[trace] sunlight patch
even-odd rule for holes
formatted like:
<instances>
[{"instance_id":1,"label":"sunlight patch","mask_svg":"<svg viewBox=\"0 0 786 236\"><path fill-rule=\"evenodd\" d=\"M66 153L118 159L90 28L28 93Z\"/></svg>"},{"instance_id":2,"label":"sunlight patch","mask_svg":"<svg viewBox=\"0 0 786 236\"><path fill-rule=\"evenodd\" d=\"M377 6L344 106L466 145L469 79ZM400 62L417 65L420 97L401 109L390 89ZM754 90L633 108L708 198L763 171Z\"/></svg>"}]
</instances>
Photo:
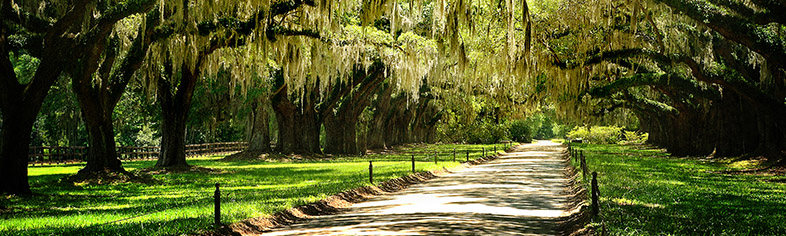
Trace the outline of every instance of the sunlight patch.
<instances>
[{"instance_id":1,"label":"sunlight patch","mask_svg":"<svg viewBox=\"0 0 786 236\"><path fill-rule=\"evenodd\" d=\"M637 200L633 199L619 198L613 198L612 201L617 204L619 205L628 206L634 206L639 205L644 206L650 208L664 208L666 207L660 204L647 203Z\"/></svg>"}]
</instances>

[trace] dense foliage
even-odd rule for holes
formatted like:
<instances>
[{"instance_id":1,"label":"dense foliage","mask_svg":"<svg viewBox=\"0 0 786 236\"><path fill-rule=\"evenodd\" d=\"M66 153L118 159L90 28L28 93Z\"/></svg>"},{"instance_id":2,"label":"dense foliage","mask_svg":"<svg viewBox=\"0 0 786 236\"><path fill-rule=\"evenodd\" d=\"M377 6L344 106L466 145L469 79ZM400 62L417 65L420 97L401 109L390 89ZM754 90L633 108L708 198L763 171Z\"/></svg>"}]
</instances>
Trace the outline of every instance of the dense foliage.
<instances>
[{"instance_id":1,"label":"dense foliage","mask_svg":"<svg viewBox=\"0 0 786 236\"><path fill-rule=\"evenodd\" d=\"M559 115L590 124L610 116L620 120L629 120L631 116L637 118L641 130L649 132L649 142L666 147L674 155L700 155L733 156L746 154L765 155L775 162L783 161L786 144L786 131L783 117L786 112L786 70L783 63L786 53L783 11L786 7L782 1L638 0L628 1L614 0L572 1L561 1L553 12L536 16L536 38L544 45L535 52L543 61L551 66L542 70L550 78L543 81L544 92L551 94Z\"/></svg>"},{"instance_id":2,"label":"dense foliage","mask_svg":"<svg viewBox=\"0 0 786 236\"><path fill-rule=\"evenodd\" d=\"M582 127L576 127L567 134L567 137L570 139L581 140L585 142L596 144L615 144L619 142L623 134L622 129L623 128L611 126L599 126L589 127L586 126Z\"/></svg>"}]
</instances>

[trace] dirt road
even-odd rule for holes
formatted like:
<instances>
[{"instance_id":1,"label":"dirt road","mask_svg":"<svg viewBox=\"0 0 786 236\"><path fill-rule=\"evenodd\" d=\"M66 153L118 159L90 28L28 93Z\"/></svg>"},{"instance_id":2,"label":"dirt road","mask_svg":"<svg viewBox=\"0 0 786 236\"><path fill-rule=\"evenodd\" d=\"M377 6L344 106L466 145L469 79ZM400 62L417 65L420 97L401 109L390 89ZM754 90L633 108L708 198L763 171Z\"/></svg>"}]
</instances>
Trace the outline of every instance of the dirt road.
<instances>
[{"instance_id":1,"label":"dirt road","mask_svg":"<svg viewBox=\"0 0 786 236\"><path fill-rule=\"evenodd\" d=\"M378 196L366 202L355 204L346 212L334 215L320 216L306 222L288 226L263 235L556 235L557 220L563 213L566 196L563 192L567 181L563 173L565 166L558 154L565 149L558 144L548 141L540 141L534 144L519 145L514 151L487 163L454 172L393 194Z\"/></svg>"}]
</instances>

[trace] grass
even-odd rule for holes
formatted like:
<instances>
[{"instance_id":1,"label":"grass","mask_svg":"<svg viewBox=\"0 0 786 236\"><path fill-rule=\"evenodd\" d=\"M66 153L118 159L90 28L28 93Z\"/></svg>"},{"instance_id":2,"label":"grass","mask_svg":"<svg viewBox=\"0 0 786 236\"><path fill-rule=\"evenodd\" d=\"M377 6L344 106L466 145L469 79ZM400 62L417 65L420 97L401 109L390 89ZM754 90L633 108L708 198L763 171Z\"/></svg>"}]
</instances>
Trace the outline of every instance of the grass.
<instances>
[{"instance_id":1,"label":"grass","mask_svg":"<svg viewBox=\"0 0 786 236\"><path fill-rule=\"evenodd\" d=\"M36 195L26 198L11 196L0 196L0 205L10 210L0 211L0 235L175 235L200 233L212 228L213 193L215 183L221 183L222 199L222 222L234 222L253 217L266 216L285 209L317 201L331 195L368 184L368 161L373 160L375 183L411 174L410 154L337 157L329 160L314 160L290 162L242 161L225 161L219 156L189 159L191 165L216 169L214 173L198 172L155 174L153 184L125 183L98 185L61 183L60 178L75 174L85 163L29 167L30 184ZM416 154L416 171L422 171L455 167L461 163L452 161L452 149L457 150L457 161L463 161L468 150L472 159L481 157L481 147L491 151L494 145L470 145L445 144L441 145L414 145L398 148L401 152L433 153L436 149L439 153L439 164L434 163L433 155ZM152 167L155 161L124 162L125 169L131 170Z\"/></svg>"},{"instance_id":2,"label":"grass","mask_svg":"<svg viewBox=\"0 0 786 236\"><path fill-rule=\"evenodd\" d=\"M610 235L786 235L786 177L782 175L760 174L723 174L733 170L743 170L757 167L758 162L752 161L711 160L696 158L674 158L663 150L638 146L582 144L573 144L580 150L584 150L588 168L598 173L601 213L601 218L606 224Z\"/></svg>"}]
</instances>

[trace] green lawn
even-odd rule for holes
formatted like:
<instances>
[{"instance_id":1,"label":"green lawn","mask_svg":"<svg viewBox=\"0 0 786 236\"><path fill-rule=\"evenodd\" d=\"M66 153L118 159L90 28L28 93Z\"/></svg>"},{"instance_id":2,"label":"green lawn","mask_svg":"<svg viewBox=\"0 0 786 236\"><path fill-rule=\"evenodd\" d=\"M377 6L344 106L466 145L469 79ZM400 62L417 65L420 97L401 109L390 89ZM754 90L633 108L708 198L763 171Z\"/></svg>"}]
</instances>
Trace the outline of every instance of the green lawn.
<instances>
[{"instance_id":1,"label":"green lawn","mask_svg":"<svg viewBox=\"0 0 786 236\"><path fill-rule=\"evenodd\" d=\"M584 151L590 171L597 171L600 194L601 218L606 222L610 235L786 235L786 177L781 175L757 174L723 174L732 173L725 170L739 170L756 167L758 163L752 161L704 160L697 158L676 158L661 150L636 146L579 144L573 146Z\"/></svg>"},{"instance_id":2,"label":"green lawn","mask_svg":"<svg viewBox=\"0 0 786 236\"><path fill-rule=\"evenodd\" d=\"M354 188L368 185L368 161L373 159L375 182L382 181L406 175L411 173L410 155L370 155L362 157L339 157L327 160L283 162L247 161L223 161L221 156L189 159L190 164L217 170L211 173L197 172L159 174L154 176L154 184L127 183L103 185L77 185L60 183L59 179L77 172L84 164L53 165L29 167L30 184L36 195L30 198L0 196L0 206L6 206L11 211L0 212L0 235L176 235L202 232L211 227L212 219L214 183L220 182L222 186L222 221L234 222L248 218L267 215L292 207L317 201L333 194ZM470 150L470 159L481 157L481 147L491 150L494 145L466 145L446 144L442 145L415 145L399 148L403 152L440 152L439 163L434 165L433 155L416 155L416 170L421 171L454 167L461 164L452 161L452 149L456 148L458 162L466 159L466 151ZM124 162L125 168L129 170L152 167L155 161ZM120 222L112 222L135 216L139 217Z\"/></svg>"}]
</instances>

